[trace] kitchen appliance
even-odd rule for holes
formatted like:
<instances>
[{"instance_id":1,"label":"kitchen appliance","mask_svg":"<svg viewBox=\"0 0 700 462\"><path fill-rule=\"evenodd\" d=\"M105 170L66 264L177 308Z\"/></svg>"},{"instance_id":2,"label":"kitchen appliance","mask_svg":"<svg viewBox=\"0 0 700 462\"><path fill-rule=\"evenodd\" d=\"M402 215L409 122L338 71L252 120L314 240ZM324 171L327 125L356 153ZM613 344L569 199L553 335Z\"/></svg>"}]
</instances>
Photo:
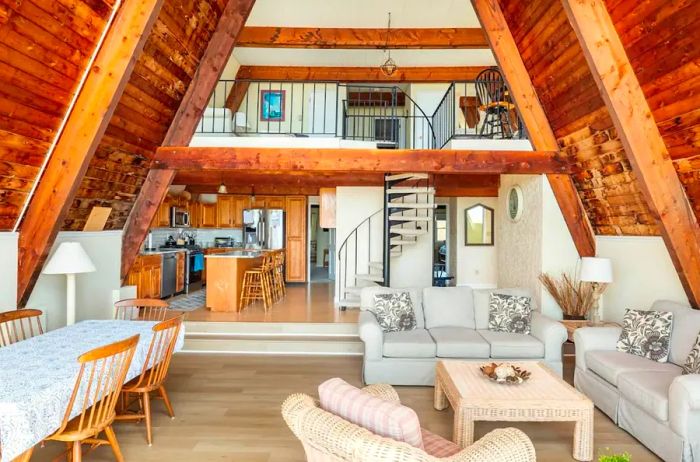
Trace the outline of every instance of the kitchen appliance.
<instances>
[{"instance_id":1,"label":"kitchen appliance","mask_svg":"<svg viewBox=\"0 0 700 462\"><path fill-rule=\"evenodd\" d=\"M176 290L177 264L177 255L175 251L171 253L166 253L162 254L161 292L161 298L166 298L175 294Z\"/></svg>"},{"instance_id":2,"label":"kitchen appliance","mask_svg":"<svg viewBox=\"0 0 700 462\"><path fill-rule=\"evenodd\" d=\"M197 290L201 290L204 282L202 277L204 266L204 254L202 250L198 248L188 248L187 253L185 273L186 278L185 285L185 292L189 293Z\"/></svg>"},{"instance_id":3,"label":"kitchen appliance","mask_svg":"<svg viewBox=\"0 0 700 462\"><path fill-rule=\"evenodd\" d=\"M284 211L280 209L245 209L243 212L243 231L244 247L247 249L280 249L284 247Z\"/></svg>"},{"instance_id":4,"label":"kitchen appliance","mask_svg":"<svg viewBox=\"0 0 700 462\"><path fill-rule=\"evenodd\" d=\"M174 206L170 208L170 226L174 228L179 228L190 227L190 221L189 212L185 209L184 209Z\"/></svg>"},{"instance_id":5,"label":"kitchen appliance","mask_svg":"<svg viewBox=\"0 0 700 462\"><path fill-rule=\"evenodd\" d=\"M231 237L215 237L214 240L214 246L218 248L236 247L234 245L234 239Z\"/></svg>"}]
</instances>

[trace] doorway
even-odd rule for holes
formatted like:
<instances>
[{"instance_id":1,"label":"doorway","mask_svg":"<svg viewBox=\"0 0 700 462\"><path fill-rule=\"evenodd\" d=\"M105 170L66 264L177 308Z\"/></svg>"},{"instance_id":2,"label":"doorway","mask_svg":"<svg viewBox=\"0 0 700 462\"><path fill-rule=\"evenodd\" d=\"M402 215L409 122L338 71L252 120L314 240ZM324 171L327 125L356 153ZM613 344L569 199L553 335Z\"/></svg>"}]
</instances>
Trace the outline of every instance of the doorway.
<instances>
[{"instance_id":1,"label":"doorway","mask_svg":"<svg viewBox=\"0 0 700 462\"><path fill-rule=\"evenodd\" d=\"M451 274L450 261L450 255L451 249L449 235L450 226L449 219L449 212L447 204L438 204L434 212L433 241L433 286L443 287L449 285L454 278Z\"/></svg>"},{"instance_id":2,"label":"doorway","mask_svg":"<svg viewBox=\"0 0 700 462\"><path fill-rule=\"evenodd\" d=\"M309 277L308 279L310 283L325 283L332 285L334 278L334 259L333 259L335 244L335 230L331 228L322 228L320 225L320 204L310 203L309 210L309 246L308 257Z\"/></svg>"}]
</instances>

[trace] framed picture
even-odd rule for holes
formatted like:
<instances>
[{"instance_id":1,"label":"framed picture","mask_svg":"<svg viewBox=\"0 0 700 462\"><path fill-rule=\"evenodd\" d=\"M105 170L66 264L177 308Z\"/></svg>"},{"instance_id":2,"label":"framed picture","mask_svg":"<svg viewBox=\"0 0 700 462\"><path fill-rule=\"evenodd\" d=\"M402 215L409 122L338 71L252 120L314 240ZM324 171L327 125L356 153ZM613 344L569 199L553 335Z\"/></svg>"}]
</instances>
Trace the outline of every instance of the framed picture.
<instances>
[{"instance_id":1,"label":"framed picture","mask_svg":"<svg viewBox=\"0 0 700 462\"><path fill-rule=\"evenodd\" d=\"M286 90L260 90L260 120L270 122L283 122L285 119L285 104Z\"/></svg>"}]
</instances>

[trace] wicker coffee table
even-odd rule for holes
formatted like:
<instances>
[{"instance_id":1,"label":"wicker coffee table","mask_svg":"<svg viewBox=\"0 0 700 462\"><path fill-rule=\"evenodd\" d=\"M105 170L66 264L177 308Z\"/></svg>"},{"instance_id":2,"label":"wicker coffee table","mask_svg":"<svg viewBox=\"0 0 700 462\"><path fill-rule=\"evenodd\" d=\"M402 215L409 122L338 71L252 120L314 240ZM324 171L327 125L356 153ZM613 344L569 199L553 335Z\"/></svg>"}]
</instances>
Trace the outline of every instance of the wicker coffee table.
<instances>
[{"instance_id":1,"label":"wicker coffee table","mask_svg":"<svg viewBox=\"0 0 700 462\"><path fill-rule=\"evenodd\" d=\"M576 423L574 431L573 456L576 460L588 461L593 459L593 405L591 401L552 372L544 364L535 361L511 363L525 369L533 374L527 382L517 385L498 384L483 376L478 367L483 363L459 361L437 361L436 372L434 407L439 410L445 409L449 402L455 413L454 421L453 440L461 447L470 446L474 440L474 421L572 421Z\"/></svg>"}]
</instances>

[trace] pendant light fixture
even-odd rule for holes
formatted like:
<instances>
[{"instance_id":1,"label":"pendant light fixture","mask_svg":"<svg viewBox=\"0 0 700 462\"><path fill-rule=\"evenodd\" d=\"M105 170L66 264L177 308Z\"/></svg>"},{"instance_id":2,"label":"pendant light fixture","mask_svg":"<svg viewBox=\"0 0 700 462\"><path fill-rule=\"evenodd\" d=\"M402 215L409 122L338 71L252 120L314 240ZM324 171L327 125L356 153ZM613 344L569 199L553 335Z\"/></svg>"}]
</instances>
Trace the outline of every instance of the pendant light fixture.
<instances>
[{"instance_id":1,"label":"pendant light fixture","mask_svg":"<svg viewBox=\"0 0 700 462\"><path fill-rule=\"evenodd\" d=\"M219 193L217 194L227 194L228 192L226 185L222 182L218 188L217 192Z\"/></svg>"},{"instance_id":2,"label":"pendant light fixture","mask_svg":"<svg viewBox=\"0 0 700 462\"><path fill-rule=\"evenodd\" d=\"M384 63L380 67L383 74L388 77L392 75L397 69L397 65L391 57L391 48L390 50L389 45L391 30L391 11L388 14L388 19L387 34L385 48L385 54L388 54L388 56Z\"/></svg>"}]
</instances>

